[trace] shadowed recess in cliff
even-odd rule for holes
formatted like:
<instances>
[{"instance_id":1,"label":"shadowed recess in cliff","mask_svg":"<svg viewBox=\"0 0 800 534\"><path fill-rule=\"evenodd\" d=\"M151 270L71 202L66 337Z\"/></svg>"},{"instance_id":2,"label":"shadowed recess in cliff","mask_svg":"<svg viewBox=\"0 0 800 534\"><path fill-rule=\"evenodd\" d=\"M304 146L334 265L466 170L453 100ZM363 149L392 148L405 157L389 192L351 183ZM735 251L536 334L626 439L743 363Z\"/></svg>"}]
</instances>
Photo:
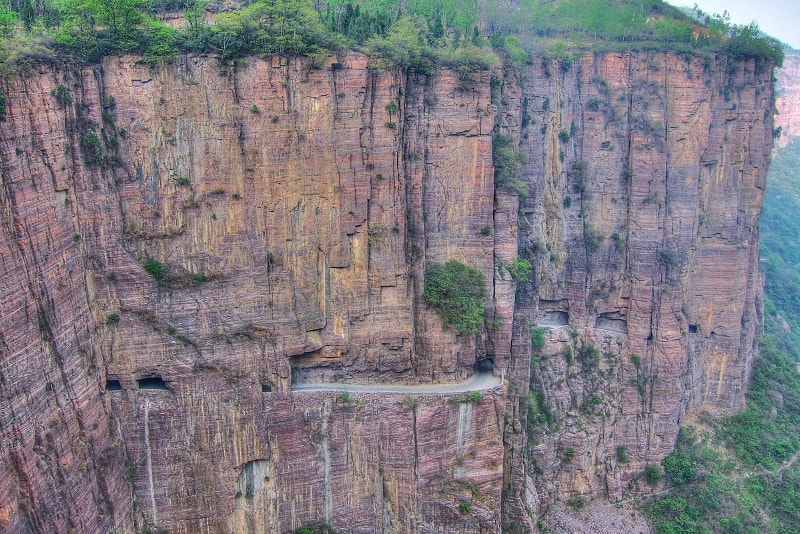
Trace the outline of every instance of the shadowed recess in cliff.
<instances>
[{"instance_id":1,"label":"shadowed recess in cliff","mask_svg":"<svg viewBox=\"0 0 800 534\"><path fill-rule=\"evenodd\" d=\"M557 301L539 300L539 311L537 325L545 327L560 327L569 325L569 313L566 309L568 305L568 301Z\"/></svg>"},{"instance_id":2,"label":"shadowed recess in cliff","mask_svg":"<svg viewBox=\"0 0 800 534\"><path fill-rule=\"evenodd\" d=\"M158 377L148 377L146 378L138 379L137 382L138 389L142 390L163 391L171 391L167 385L162 378Z\"/></svg>"},{"instance_id":3,"label":"shadowed recess in cliff","mask_svg":"<svg viewBox=\"0 0 800 534\"><path fill-rule=\"evenodd\" d=\"M627 322L624 316L619 312L609 312L605 313L602 313L595 318L595 328L612 332L627 334L628 332Z\"/></svg>"}]
</instances>

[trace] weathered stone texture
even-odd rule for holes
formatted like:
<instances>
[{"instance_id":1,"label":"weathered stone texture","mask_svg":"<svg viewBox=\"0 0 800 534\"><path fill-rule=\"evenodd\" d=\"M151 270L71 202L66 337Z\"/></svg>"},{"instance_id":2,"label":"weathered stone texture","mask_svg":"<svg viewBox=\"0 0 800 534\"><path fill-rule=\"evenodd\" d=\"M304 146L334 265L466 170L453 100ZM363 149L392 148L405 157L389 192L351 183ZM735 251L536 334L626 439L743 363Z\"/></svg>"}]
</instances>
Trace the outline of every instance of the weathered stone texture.
<instances>
[{"instance_id":1,"label":"weathered stone texture","mask_svg":"<svg viewBox=\"0 0 800 534\"><path fill-rule=\"evenodd\" d=\"M546 325L548 343L533 374L533 387L546 396L554 418L533 432L530 444L542 475L536 478L541 500L566 499L573 492L590 495L607 493L612 500L620 499L647 464L657 464L672 448L680 422L687 413L703 408L740 410L750 370L760 321L761 280L758 271L758 220L772 141L770 69L753 61L736 63L722 56L707 61L662 54L583 55L569 70L538 63L521 76L529 116L528 127L506 120L505 130L519 138L530 159L524 169L531 193L522 211L530 223L519 239L536 259L537 281L524 291L518 306L531 323ZM572 351L574 361L569 365L566 351Z\"/></svg>"},{"instance_id":2,"label":"weathered stone texture","mask_svg":"<svg viewBox=\"0 0 800 534\"><path fill-rule=\"evenodd\" d=\"M0 275L0 532L131 532L151 524L172 532L286 532L308 521L326 521L343 532L499 532L502 525L529 531L548 504L576 493L620 500L642 469L669 454L682 418L699 408L740 409L759 324L758 217L772 138L770 69L717 57L706 62L662 54L585 54L568 69L537 60L520 72L480 72L467 81L446 70L432 76L371 68L366 57L352 52L316 69L302 59L249 59L228 67L208 57L184 57L158 69L130 57L107 58L101 67L39 73L2 84L9 115L0 126L2 169ZM487 277L487 327L474 337L443 330L440 318L421 298L427 266L453 258L472 264ZM507 382L474 403L448 403L452 395L353 394L350 400L332 393L290 391L292 382L413 383L458 382L471 374L478 360L489 360ZM491 136L496 123L520 145L527 199L494 190ZM532 281L517 283L504 268L521 255L533 263ZM530 325L545 327L545 348L532 356ZM149 258L164 266L160 282L144 269Z\"/></svg>"},{"instance_id":3,"label":"weathered stone texture","mask_svg":"<svg viewBox=\"0 0 800 534\"><path fill-rule=\"evenodd\" d=\"M4 270L3 343L14 351L3 359L6 449L3 521L9 531L132 530L150 524L176 532L279 532L319 519L349 531L481 532L499 529L505 393L497 391L478 404L449 404L446 398L419 399L412 410L401 396L384 395L343 405L331 394L289 393L290 383L326 380L385 383L457 382L471 374L475 360L486 356L483 339L442 330L440 319L421 300L426 265L455 258L477 267L492 281L494 260L493 235L480 229L493 226L492 109L487 72L466 92L450 73L410 81L397 72L368 69L366 56L351 54L318 69L301 60L251 60L226 68L213 59L184 57L164 69L153 68L130 57L108 58L102 67L70 74L45 71L8 87L9 121L4 127ZM164 278L159 283L142 268L150 259L164 266ZM139 390L139 380L162 378L165 390ZM118 380L122 391L104 391L109 380ZM510 341L495 335L506 359ZM60 472L44 479L39 472L49 465ZM64 497L74 483L86 494ZM468 514L458 509L461 501L472 503ZM509 319L514 301L503 306Z\"/></svg>"},{"instance_id":4,"label":"weathered stone texture","mask_svg":"<svg viewBox=\"0 0 800 534\"><path fill-rule=\"evenodd\" d=\"M787 53L782 68L776 70L777 86L775 107L778 111L774 118L775 128L781 127L781 135L776 141L776 145L784 147L792 140L800 136L800 97L800 93L797 89L800 85L800 53Z\"/></svg>"}]
</instances>

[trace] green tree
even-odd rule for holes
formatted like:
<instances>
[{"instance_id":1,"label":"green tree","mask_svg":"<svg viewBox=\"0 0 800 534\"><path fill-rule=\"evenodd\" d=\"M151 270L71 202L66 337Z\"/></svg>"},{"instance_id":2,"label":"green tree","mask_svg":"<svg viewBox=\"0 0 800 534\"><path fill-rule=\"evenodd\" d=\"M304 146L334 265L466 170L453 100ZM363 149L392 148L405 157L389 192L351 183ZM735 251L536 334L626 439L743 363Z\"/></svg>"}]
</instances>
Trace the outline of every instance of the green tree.
<instances>
[{"instance_id":1,"label":"green tree","mask_svg":"<svg viewBox=\"0 0 800 534\"><path fill-rule=\"evenodd\" d=\"M18 14L10 9L4 3L0 5L0 36L6 38L10 37L12 33L18 17Z\"/></svg>"},{"instance_id":2,"label":"green tree","mask_svg":"<svg viewBox=\"0 0 800 534\"><path fill-rule=\"evenodd\" d=\"M396 65L405 68L413 67L427 72L433 67L430 58L430 51L425 43L427 40L424 33L425 23L408 17L401 17L391 26L385 38L375 37L369 39L366 44L372 54L387 59Z\"/></svg>"},{"instance_id":3,"label":"green tree","mask_svg":"<svg viewBox=\"0 0 800 534\"><path fill-rule=\"evenodd\" d=\"M188 23L187 34L189 42L194 49L199 50L203 50L207 44L208 36L208 26L205 19L206 7L209 0L188 0L184 11L184 15Z\"/></svg>"},{"instance_id":4,"label":"green tree","mask_svg":"<svg viewBox=\"0 0 800 534\"><path fill-rule=\"evenodd\" d=\"M425 281L424 300L438 311L446 327L455 327L459 333L476 333L483 322L484 308L484 302L486 297L485 278L481 272L476 269L456 260L450 260L444 264L432 264L426 274Z\"/></svg>"},{"instance_id":5,"label":"green tree","mask_svg":"<svg viewBox=\"0 0 800 534\"><path fill-rule=\"evenodd\" d=\"M133 37L133 33L138 24L143 21L143 9L147 0L65 0L65 8L69 11L82 15L95 23L108 30L112 38L127 40Z\"/></svg>"}]
</instances>

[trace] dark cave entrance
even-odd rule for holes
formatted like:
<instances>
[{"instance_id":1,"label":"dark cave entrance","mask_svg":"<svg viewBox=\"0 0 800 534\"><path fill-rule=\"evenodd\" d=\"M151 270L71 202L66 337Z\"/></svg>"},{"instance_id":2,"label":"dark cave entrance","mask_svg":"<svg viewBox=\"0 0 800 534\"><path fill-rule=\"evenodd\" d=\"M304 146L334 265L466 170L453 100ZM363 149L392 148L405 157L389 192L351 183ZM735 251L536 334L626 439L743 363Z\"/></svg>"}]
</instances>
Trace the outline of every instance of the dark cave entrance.
<instances>
[{"instance_id":1,"label":"dark cave entrance","mask_svg":"<svg viewBox=\"0 0 800 534\"><path fill-rule=\"evenodd\" d=\"M122 387L120 381L116 379L108 379L106 380L105 389L107 391L122 391Z\"/></svg>"},{"instance_id":2,"label":"dark cave entrance","mask_svg":"<svg viewBox=\"0 0 800 534\"><path fill-rule=\"evenodd\" d=\"M494 365L493 359L482 359L476 361L473 367L474 372L482 374L488 373L492 373Z\"/></svg>"},{"instance_id":3,"label":"dark cave entrance","mask_svg":"<svg viewBox=\"0 0 800 534\"><path fill-rule=\"evenodd\" d=\"M170 391L163 379L159 377L148 377L137 380L138 389L144 390Z\"/></svg>"}]
</instances>

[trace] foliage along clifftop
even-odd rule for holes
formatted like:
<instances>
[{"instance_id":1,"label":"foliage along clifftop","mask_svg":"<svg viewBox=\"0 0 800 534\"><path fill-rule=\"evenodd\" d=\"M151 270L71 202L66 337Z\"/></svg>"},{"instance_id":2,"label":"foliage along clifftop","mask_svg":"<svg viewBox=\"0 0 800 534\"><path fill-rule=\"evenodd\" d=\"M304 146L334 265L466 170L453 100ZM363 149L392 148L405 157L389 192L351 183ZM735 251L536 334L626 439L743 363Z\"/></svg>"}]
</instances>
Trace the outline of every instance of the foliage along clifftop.
<instances>
[{"instance_id":1,"label":"foliage along clifftop","mask_svg":"<svg viewBox=\"0 0 800 534\"><path fill-rule=\"evenodd\" d=\"M493 49L510 62L525 63L532 51L570 62L578 49L666 49L690 53L723 52L739 57L767 58L780 65L784 54L778 42L761 36L756 25L735 26L719 15L711 16L695 9L689 15L661 1L615 1L611 7L605 0L567 0L553 3L536 0L523 0L512 5L501 2L480 3L475 0L416 0L400 3L383 0L269 0L234 2L212 0L6 0L0 4L0 61L6 74L33 62L52 60L61 55L92 63L108 54L140 53L147 61L169 60L184 52L213 52L228 60L249 55L289 55L320 56L358 46L397 65L427 71L442 63L463 71L490 67L497 61ZM183 17L175 18L175 10L182 11Z\"/></svg>"}]
</instances>

